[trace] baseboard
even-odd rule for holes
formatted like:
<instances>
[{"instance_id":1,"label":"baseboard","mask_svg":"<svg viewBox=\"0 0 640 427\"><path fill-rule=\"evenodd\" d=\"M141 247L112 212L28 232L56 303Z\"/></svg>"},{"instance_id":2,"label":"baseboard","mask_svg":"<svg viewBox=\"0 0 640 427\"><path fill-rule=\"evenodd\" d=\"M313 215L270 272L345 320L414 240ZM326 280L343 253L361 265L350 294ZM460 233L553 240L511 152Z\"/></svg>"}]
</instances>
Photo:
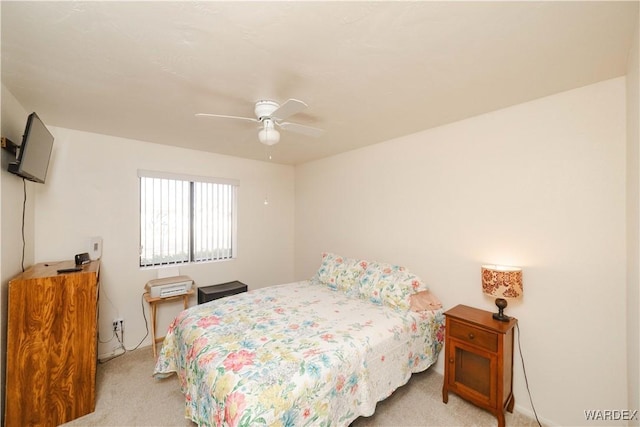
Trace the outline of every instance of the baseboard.
<instances>
[{"instance_id":1,"label":"baseboard","mask_svg":"<svg viewBox=\"0 0 640 427\"><path fill-rule=\"evenodd\" d=\"M98 359L99 361L103 361L115 357L119 356L125 353L125 350L121 347L111 352L98 355Z\"/></svg>"},{"instance_id":2,"label":"baseboard","mask_svg":"<svg viewBox=\"0 0 640 427\"><path fill-rule=\"evenodd\" d=\"M533 411L530 407L523 407L522 405L516 404L514 409L518 412L531 418L535 420L536 419L535 415ZM538 419L543 426L548 427L560 427L560 425L548 419L541 417L538 413Z\"/></svg>"}]
</instances>

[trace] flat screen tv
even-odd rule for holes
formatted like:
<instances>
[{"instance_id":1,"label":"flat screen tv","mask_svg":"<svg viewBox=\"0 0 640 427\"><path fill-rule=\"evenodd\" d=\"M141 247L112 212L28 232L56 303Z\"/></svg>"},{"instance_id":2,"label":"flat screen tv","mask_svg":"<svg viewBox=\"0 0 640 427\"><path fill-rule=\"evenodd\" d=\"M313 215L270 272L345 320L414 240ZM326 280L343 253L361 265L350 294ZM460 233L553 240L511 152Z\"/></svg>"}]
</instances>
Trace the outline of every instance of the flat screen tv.
<instances>
[{"instance_id":1,"label":"flat screen tv","mask_svg":"<svg viewBox=\"0 0 640 427\"><path fill-rule=\"evenodd\" d=\"M28 117L26 126L21 145L15 162L9 162L8 171L31 181L41 183L45 182L47 172L53 145L54 138L45 125L34 111Z\"/></svg>"}]
</instances>

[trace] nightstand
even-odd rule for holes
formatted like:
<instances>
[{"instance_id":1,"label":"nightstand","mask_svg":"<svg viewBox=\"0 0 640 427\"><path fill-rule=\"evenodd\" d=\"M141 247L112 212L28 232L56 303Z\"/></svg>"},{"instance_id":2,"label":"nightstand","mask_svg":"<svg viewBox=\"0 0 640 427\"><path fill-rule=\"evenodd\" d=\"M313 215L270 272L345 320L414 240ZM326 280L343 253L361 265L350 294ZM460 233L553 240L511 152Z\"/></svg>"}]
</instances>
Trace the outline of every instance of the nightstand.
<instances>
[{"instance_id":1,"label":"nightstand","mask_svg":"<svg viewBox=\"0 0 640 427\"><path fill-rule=\"evenodd\" d=\"M517 322L515 318L505 322L495 320L490 312L462 305L458 305L444 313L446 317L445 352L445 371L443 389L443 402L448 403L448 392L453 392L468 401L494 414L498 420L498 427L505 427L504 410L512 412L515 401L512 388L513 380L514 328Z\"/></svg>"}]
</instances>

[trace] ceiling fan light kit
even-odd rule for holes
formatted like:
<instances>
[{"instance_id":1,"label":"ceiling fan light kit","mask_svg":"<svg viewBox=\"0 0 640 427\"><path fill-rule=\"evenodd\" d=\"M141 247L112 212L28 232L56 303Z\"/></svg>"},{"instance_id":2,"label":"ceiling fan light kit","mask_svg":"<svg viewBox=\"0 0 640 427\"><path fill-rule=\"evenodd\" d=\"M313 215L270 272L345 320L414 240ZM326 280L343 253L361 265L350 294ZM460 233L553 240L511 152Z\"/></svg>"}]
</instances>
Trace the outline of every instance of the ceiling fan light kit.
<instances>
[{"instance_id":1,"label":"ceiling fan light kit","mask_svg":"<svg viewBox=\"0 0 640 427\"><path fill-rule=\"evenodd\" d=\"M280 134L275 128L274 123L272 119L266 119L262 121L263 127L258 133L258 138L261 143L268 146L271 146L279 142L280 138Z\"/></svg>"},{"instance_id":2,"label":"ceiling fan light kit","mask_svg":"<svg viewBox=\"0 0 640 427\"><path fill-rule=\"evenodd\" d=\"M315 128L308 126L295 123L280 122L288 117L298 113L307 108L307 104L301 101L294 99L290 99L281 105L274 101L270 100L263 100L257 101L254 108L255 118L215 114L205 113L197 113L196 117L209 117L247 121L260 123L262 126L258 133L258 138L261 143L268 146L278 143L280 139L280 133L276 128L278 125L281 129L313 137L319 137L325 132L321 129Z\"/></svg>"}]
</instances>

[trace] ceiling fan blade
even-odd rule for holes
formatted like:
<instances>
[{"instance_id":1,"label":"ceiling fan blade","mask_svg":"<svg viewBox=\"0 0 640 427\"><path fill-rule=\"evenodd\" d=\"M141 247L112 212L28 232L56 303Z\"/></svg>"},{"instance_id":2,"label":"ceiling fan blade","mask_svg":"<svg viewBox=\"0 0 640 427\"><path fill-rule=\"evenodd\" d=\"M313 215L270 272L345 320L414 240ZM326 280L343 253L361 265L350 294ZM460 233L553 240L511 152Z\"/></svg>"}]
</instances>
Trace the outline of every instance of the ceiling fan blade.
<instances>
[{"instance_id":1,"label":"ceiling fan blade","mask_svg":"<svg viewBox=\"0 0 640 427\"><path fill-rule=\"evenodd\" d=\"M259 122L259 120L255 118L243 117L237 116L221 115L217 114L201 113L196 113L195 116L198 117L208 117L219 118L232 119L249 121L254 122Z\"/></svg>"},{"instance_id":2,"label":"ceiling fan blade","mask_svg":"<svg viewBox=\"0 0 640 427\"><path fill-rule=\"evenodd\" d=\"M294 99L289 99L284 103L277 108L270 116L278 120L283 120L290 116L298 113L308 107L308 105L302 101Z\"/></svg>"},{"instance_id":3,"label":"ceiling fan blade","mask_svg":"<svg viewBox=\"0 0 640 427\"><path fill-rule=\"evenodd\" d=\"M321 129L316 128L295 123L284 122L278 123L281 128L285 130L305 135L314 137L318 137L322 135L325 131Z\"/></svg>"}]
</instances>

